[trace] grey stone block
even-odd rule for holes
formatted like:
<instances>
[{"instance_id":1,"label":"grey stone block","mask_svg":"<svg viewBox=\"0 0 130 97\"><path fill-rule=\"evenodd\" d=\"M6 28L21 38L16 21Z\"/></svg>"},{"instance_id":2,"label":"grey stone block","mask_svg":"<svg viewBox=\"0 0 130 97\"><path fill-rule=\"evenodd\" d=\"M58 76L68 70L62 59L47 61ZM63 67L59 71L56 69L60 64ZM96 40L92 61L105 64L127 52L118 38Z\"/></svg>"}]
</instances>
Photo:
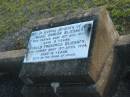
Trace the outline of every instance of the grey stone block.
<instances>
[{"instance_id":1,"label":"grey stone block","mask_svg":"<svg viewBox=\"0 0 130 97\"><path fill-rule=\"evenodd\" d=\"M103 8L99 8L99 9L93 10L87 13L87 16L86 13L79 18L78 16L76 17L76 16L67 21L69 21L77 20L77 17L78 17L79 21L83 19L81 18L89 18L95 16L99 19L97 19L97 24L94 30L95 30L94 36L92 38L90 50L88 59L66 60L61 61L45 62L30 64L23 64L23 68L22 68L19 76L25 83L26 84L38 84L56 82L64 83L66 82L81 83L92 84L97 82L103 69L104 65L105 62L111 51L112 51L115 44L117 40L119 35L118 34L116 31L110 18L107 11ZM56 22L55 18L54 18L50 21L48 21L48 24L54 23L55 21L58 26L58 24L66 22L66 21L61 21L66 19L62 19L60 22Z\"/></svg>"},{"instance_id":2,"label":"grey stone block","mask_svg":"<svg viewBox=\"0 0 130 97\"><path fill-rule=\"evenodd\" d=\"M22 50L14 50L10 51L0 52L0 72L15 73L13 74L17 73L18 75L20 68L21 70L21 68L23 61L24 55L26 50L24 49L20 49Z\"/></svg>"},{"instance_id":3,"label":"grey stone block","mask_svg":"<svg viewBox=\"0 0 130 97\"><path fill-rule=\"evenodd\" d=\"M71 85L69 86L62 86L57 89L56 94L53 90L53 88L48 86L49 87L41 86L24 86L22 90L22 95L23 93L24 97L91 97L89 96L94 97L100 97L97 92L94 86L93 85L88 87L88 86L85 85L81 86L82 85L75 86Z\"/></svg>"},{"instance_id":4,"label":"grey stone block","mask_svg":"<svg viewBox=\"0 0 130 97\"><path fill-rule=\"evenodd\" d=\"M70 82L77 83L79 82L88 84L92 83L91 77L90 79L88 75L87 77L87 61L84 59L80 60L71 60L63 61L59 61L53 62L55 61L50 62L46 62L34 64L23 64L22 72L20 73L20 77L22 78L26 85L27 84L37 84L48 83L55 82L66 83Z\"/></svg>"}]
</instances>

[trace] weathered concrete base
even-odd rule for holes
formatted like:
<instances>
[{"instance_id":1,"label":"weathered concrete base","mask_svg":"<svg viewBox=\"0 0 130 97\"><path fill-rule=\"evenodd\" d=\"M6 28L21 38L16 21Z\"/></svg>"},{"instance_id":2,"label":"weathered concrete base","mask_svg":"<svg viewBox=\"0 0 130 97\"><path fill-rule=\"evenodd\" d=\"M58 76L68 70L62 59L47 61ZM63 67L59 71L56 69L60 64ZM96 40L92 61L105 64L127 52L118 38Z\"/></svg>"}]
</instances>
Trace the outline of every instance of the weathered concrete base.
<instances>
[{"instance_id":1,"label":"weathered concrete base","mask_svg":"<svg viewBox=\"0 0 130 97\"><path fill-rule=\"evenodd\" d=\"M130 34L126 35L120 36L119 40L116 45L116 49L118 50L118 55L120 59L121 60L119 60L122 65L123 65L122 70L124 70L123 74L122 74L121 78L124 79L124 83L129 90L130 88L129 84L130 76Z\"/></svg>"},{"instance_id":2,"label":"weathered concrete base","mask_svg":"<svg viewBox=\"0 0 130 97\"><path fill-rule=\"evenodd\" d=\"M120 58L123 63L121 64L125 64L123 65L128 66L129 63L130 65L130 34L128 35L126 35L120 36L119 40L116 45L117 50L118 48L119 56Z\"/></svg>"},{"instance_id":3,"label":"weathered concrete base","mask_svg":"<svg viewBox=\"0 0 130 97\"><path fill-rule=\"evenodd\" d=\"M46 86L41 85L37 86L34 85L30 86L24 86L23 90L22 91L23 95L25 95L25 97L42 97L42 95L47 95L47 97L49 97L48 94L52 94L55 95L59 95L59 97L109 97L114 94L114 92L116 89L117 84L118 84L120 76L119 78L119 76L122 65L118 63L118 56L116 50L114 54L113 51L111 51L108 58L107 59L105 63L102 71L100 76L98 80L95 84L89 85L82 84L80 83L79 85L72 83L68 83L68 85L63 83L63 84L60 85L57 89L57 90L56 94L54 92L53 88L50 86L49 85L45 87Z\"/></svg>"},{"instance_id":4,"label":"weathered concrete base","mask_svg":"<svg viewBox=\"0 0 130 97\"><path fill-rule=\"evenodd\" d=\"M21 69L21 68L23 61L24 55L26 50L24 49L20 49L22 50L15 50L3 52L0 52L0 72L3 73L7 73L18 74L20 69Z\"/></svg>"},{"instance_id":5,"label":"weathered concrete base","mask_svg":"<svg viewBox=\"0 0 130 97\"><path fill-rule=\"evenodd\" d=\"M96 88L101 97L111 97L114 93L118 84L120 77L119 77L120 75L118 74L122 73L120 71L122 66L120 65L123 65L119 63L119 58L117 54L117 51L114 49L110 54L106 61L105 66L104 64L103 71L101 73L100 77L96 84Z\"/></svg>"},{"instance_id":6,"label":"weathered concrete base","mask_svg":"<svg viewBox=\"0 0 130 97\"><path fill-rule=\"evenodd\" d=\"M50 87L45 87L39 86L41 87L35 86L36 87L32 86L24 86L21 92L22 92L23 96L26 97L57 97L55 93L54 93L52 88Z\"/></svg>"},{"instance_id":7,"label":"weathered concrete base","mask_svg":"<svg viewBox=\"0 0 130 97\"><path fill-rule=\"evenodd\" d=\"M29 84L42 84L54 82L58 82L62 84L63 83L83 83L90 84L94 83L92 79L88 76L87 75L87 61L85 59L81 59L79 60L70 60L51 62L49 62L45 63L47 62L36 64L23 64L23 66L22 70L20 74L20 78L28 85Z\"/></svg>"},{"instance_id":8,"label":"weathered concrete base","mask_svg":"<svg viewBox=\"0 0 130 97\"><path fill-rule=\"evenodd\" d=\"M129 60L129 56L130 48L129 50L130 44L130 35L126 36L121 36L119 39L119 40L112 51L109 54L109 55L104 64L103 71L102 69L101 74L98 80L95 84L91 85L84 85L86 84L79 85L71 84L67 85L63 84L58 88L57 89L57 94L55 94L53 89L49 85L47 86L39 85L41 86L24 86L22 92L22 94L26 97L42 97L42 95L46 95L47 97L51 97L53 94L53 97L58 95L64 97L99 97L111 97L114 93L116 89L116 85L117 86L122 74L123 69L128 65L130 61Z\"/></svg>"},{"instance_id":9,"label":"weathered concrete base","mask_svg":"<svg viewBox=\"0 0 130 97\"><path fill-rule=\"evenodd\" d=\"M54 93L54 91L52 87L45 87L39 86L41 87L35 86L24 86L22 90L22 95L23 93L24 97L44 97L42 96L49 97L91 97L89 96L94 97L100 97L96 91L94 86L91 86L89 87L85 85L81 86L80 85L76 86L72 86L74 85L70 86L62 86L58 88L56 93Z\"/></svg>"}]
</instances>

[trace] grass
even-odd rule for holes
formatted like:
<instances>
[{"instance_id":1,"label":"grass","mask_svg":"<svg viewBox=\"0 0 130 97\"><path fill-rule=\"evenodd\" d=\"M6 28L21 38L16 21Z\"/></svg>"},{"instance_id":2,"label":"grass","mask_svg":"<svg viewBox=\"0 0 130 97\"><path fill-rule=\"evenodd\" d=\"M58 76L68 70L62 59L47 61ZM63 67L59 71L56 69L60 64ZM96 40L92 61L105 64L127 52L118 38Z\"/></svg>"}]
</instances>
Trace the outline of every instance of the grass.
<instances>
[{"instance_id":1,"label":"grass","mask_svg":"<svg viewBox=\"0 0 130 97\"><path fill-rule=\"evenodd\" d=\"M30 20L32 19L33 20L39 19L43 17L47 17L54 16L60 13L64 14L65 12L69 10L73 11L79 8L86 9L90 8L94 6L99 6L106 5L112 16L113 20L117 27L117 29L119 32L123 32L124 28L123 29L124 25L122 24L122 20L123 22L127 16L128 17L130 13L130 7L129 9L130 4L130 0L91 0L88 2L84 2L87 0L0 0L0 36L1 36L8 32L11 33L18 31L20 28Z\"/></svg>"}]
</instances>

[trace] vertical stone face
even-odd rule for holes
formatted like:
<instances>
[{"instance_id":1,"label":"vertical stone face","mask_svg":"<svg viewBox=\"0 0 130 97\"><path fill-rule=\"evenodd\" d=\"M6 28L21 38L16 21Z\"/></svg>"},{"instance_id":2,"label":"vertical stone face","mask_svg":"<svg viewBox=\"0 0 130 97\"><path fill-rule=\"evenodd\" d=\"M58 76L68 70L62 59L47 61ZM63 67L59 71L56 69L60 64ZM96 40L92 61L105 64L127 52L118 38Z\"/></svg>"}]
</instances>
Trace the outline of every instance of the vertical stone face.
<instances>
[{"instance_id":1,"label":"vertical stone face","mask_svg":"<svg viewBox=\"0 0 130 97\"><path fill-rule=\"evenodd\" d=\"M82 83L86 83L86 84L94 82L87 76L86 70L87 72L87 65L86 60L82 59L84 60L73 60L65 61L61 61L57 62L59 61L54 62L54 61L45 63L31 64L23 64L22 71L21 73L20 71L20 76L24 81L24 82L32 84L33 83L34 84L41 84L54 82L67 83L71 82L76 83L80 82ZM30 83L30 81L31 79L33 81L31 81L32 83ZM28 80L29 78L29 82Z\"/></svg>"},{"instance_id":2,"label":"vertical stone face","mask_svg":"<svg viewBox=\"0 0 130 97\"><path fill-rule=\"evenodd\" d=\"M13 73L15 74L16 72L18 75L18 73L21 68L24 56L26 50L24 49L20 49L22 50L15 50L3 52L0 52L0 72L5 72L10 73L8 72Z\"/></svg>"},{"instance_id":3,"label":"vertical stone face","mask_svg":"<svg viewBox=\"0 0 130 97\"><path fill-rule=\"evenodd\" d=\"M105 97L104 96L106 97L109 93L110 96L110 93L112 93L112 90L111 88L111 92L110 92L108 93L109 88L112 87L111 84L112 81L113 83L113 80L117 80L111 76L114 76L118 74L113 74L114 70L115 71L114 67L117 66L115 62L114 64L114 62L116 59L114 51L111 51L106 61L102 71L98 80L96 83L96 89L97 91L100 95L101 96ZM118 72L118 69L117 70Z\"/></svg>"},{"instance_id":4,"label":"vertical stone face","mask_svg":"<svg viewBox=\"0 0 130 97\"><path fill-rule=\"evenodd\" d=\"M104 9L100 9L98 13L97 12L98 17L98 21L97 24L95 37L92 50L92 56L90 56L91 62L90 62L88 71L93 80L96 81L98 78L101 72L103 67L104 67L104 64L109 54L113 49L113 47L118 39L119 36L116 30L115 29L113 24L109 16L108 12Z\"/></svg>"},{"instance_id":5,"label":"vertical stone face","mask_svg":"<svg viewBox=\"0 0 130 97\"><path fill-rule=\"evenodd\" d=\"M122 68L122 66L119 61L118 51L115 51L118 49L114 49L116 50L111 51L108 56L108 57L105 62L104 65L104 66L101 73L99 78L98 79L95 84L88 85L84 84L77 84L71 83L59 85L59 87L57 89L56 94L55 94L53 89L52 87L48 85L47 87L45 86L34 86L36 85L30 86L25 86L23 89L23 95L27 95L27 94L29 95L24 97L32 97L30 96L34 93L35 96L33 97L37 97L38 94L39 96L40 97L41 94L44 95L48 95L48 93L53 94L54 96L57 95L64 97L80 97L78 96L83 97L111 97L113 94L119 81L119 74L121 73L120 71ZM45 91L41 93L40 94L40 91ZM33 92L34 91L36 92Z\"/></svg>"},{"instance_id":6,"label":"vertical stone face","mask_svg":"<svg viewBox=\"0 0 130 97\"><path fill-rule=\"evenodd\" d=\"M114 47L113 51L109 54L109 56L106 61L102 71L98 80L95 85L96 85L97 92L102 96L105 97L110 97L113 93L114 95L114 93L119 82L122 76L122 74L125 69L125 68L129 68L127 67L130 62L129 60L130 56L130 35L123 35L125 36L120 36Z\"/></svg>"},{"instance_id":7,"label":"vertical stone face","mask_svg":"<svg viewBox=\"0 0 130 97\"><path fill-rule=\"evenodd\" d=\"M46 87L38 86L40 87L36 86L24 86L22 90L22 95L23 93L24 97L44 97L42 96L49 97L53 97L51 96L56 97L91 97L89 96L94 97L100 97L98 93L94 87L95 86L91 86L89 87L85 85L83 86L63 86L58 88L56 92L53 91L52 87Z\"/></svg>"},{"instance_id":8,"label":"vertical stone face","mask_svg":"<svg viewBox=\"0 0 130 97\"><path fill-rule=\"evenodd\" d=\"M124 35L120 36L119 40L116 45L116 49L118 50L118 55L120 59L121 60L119 60L122 65L123 65L122 69L123 73L121 77L122 77L125 85L128 89L130 89L129 85L130 77L130 34L126 35ZM121 73L120 74L121 76Z\"/></svg>"},{"instance_id":9,"label":"vertical stone face","mask_svg":"<svg viewBox=\"0 0 130 97\"><path fill-rule=\"evenodd\" d=\"M55 93L54 93L52 88L50 87L43 86L45 87L39 86L41 87L35 86L23 86L23 88L21 92L22 93L24 97L57 97Z\"/></svg>"}]
</instances>

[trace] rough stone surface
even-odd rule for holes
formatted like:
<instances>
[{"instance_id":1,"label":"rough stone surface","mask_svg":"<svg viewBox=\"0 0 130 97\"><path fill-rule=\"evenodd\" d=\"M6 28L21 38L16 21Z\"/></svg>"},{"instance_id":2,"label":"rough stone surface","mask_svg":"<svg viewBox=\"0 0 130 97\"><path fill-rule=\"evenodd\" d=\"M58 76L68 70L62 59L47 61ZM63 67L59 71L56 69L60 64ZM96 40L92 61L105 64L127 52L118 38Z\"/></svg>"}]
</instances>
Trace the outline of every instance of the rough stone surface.
<instances>
[{"instance_id":1,"label":"rough stone surface","mask_svg":"<svg viewBox=\"0 0 130 97\"><path fill-rule=\"evenodd\" d=\"M119 53L118 54L121 60L120 60L122 64L123 64L126 71L127 72L129 72L130 70L130 34L128 35L124 35L120 37L118 43L117 41L116 48L117 48Z\"/></svg>"},{"instance_id":2,"label":"rough stone surface","mask_svg":"<svg viewBox=\"0 0 130 97\"><path fill-rule=\"evenodd\" d=\"M123 47L130 45L130 34L126 35L124 35L120 36L120 37L116 45L116 46L120 47L123 46L121 47L125 46Z\"/></svg>"},{"instance_id":3,"label":"rough stone surface","mask_svg":"<svg viewBox=\"0 0 130 97\"><path fill-rule=\"evenodd\" d=\"M46 87L42 85L36 86L35 85L29 86L25 86L22 91L23 95L27 95L28 93L28 97L30 97L34 94L35 96L34 97L40 96L41 95L45 95L47 93L54 93L54 95L60 95L58 96L63 97L111 97L115 91L116 88L118 83L117 82L119 81L119 77L118 75L119 71L121 68L120 64L117 63L118 59L118 56L117 58L116 53L111 52L104 65L103 69L99 78L97 82L96 83L91 85L81 84L70 83L66 84L60 84L60 85L57 89L56 94L54 92L54 90L45 93L45 92L44 89L50 90L53 88L48 85L47 89ZM44 92L40 93L40 91L44 91ZM118 69L117 67L118 65ZM36 92L33 92L34 91Z\"/></svg>"},{"instance_id":4,"label":"rough stone surface","mask_svg":"<svg viewBox=\"0 0 130 97\"><path fill-rule=\"evenodd\" d=\"M11 77L10 79L10 74L9 76L8 74L9 78L5 77L0 77L0 97L23 97L23 94L22 96L21 91L23 84L17 77L12 79ZM123 77L119 83L116 93L112 96L108 96L111 97L130 97L130 82L129 84L130 80L128 78L127 81L128 79L127 85L125 80ZM34 96L37 97L41 97L39 96ZM54 97L56 96L52 96L50 97ZM28 96L26 97L29 97L29 93ZM32 94L31 97L33 97ZM71 97L73 97L72 95ZM27 90L26 91L27 93ZM33 92L34 94L34 91Z\"/></svg>"},{"instance_id":5,"label":"rough stone surface","mask_svg":"<svg viewBox=\"0 0 130 97\"><path fill-rule=\"evenodd\" d=\"M57 81L61 83L61 84L67 82L72 82L77 83L79 82L89 84L87 83L92 83L92 80L89 80L92 78L88 78L86 71L87 71L87 65L85 64L86 62L86 60L82 59L84 60L73 60L54 62L55 61L51 62L48 62L36 64L23 64L22 71L20 72L20 76L23 80L25 83L26 84L42 84L46 83L57 82Z\"/></svg>"},{"instance_id":6,"label":"rough stone surface","mask_svg":"<svg viewBox=\"0 0 130 97\"><path fill-rule=\"evenodd\" d=\"M17 77L19 76L15 76L11 74L5 74L1 76L0 77L0 97L23 97L21 93L21 90L23 86L23 82Z\"/></svg>"},{"instance_id":7,"label":"rough stone surface","mask_svg":"<svg viewBox=\"0 0 130 97\"><path fill-rule=\"evenodd\" d=\"M120 64L118 54L117 56L117 51L114 49L110 54L106 61L100 76L97 82L96 83L96 88L101 97L110 97L115 93L116 89L117 86L120 79L120 75L118 74L121 74L122 64Z\"/></svg>"},{"instance_id":8,"label":"rough stone surface","mask_svg":"<svg viewBox=\"0 0 130 97\"><path fill-rule=\"evenodd\" d=\"M92 52L92 56L90 58L92 59L90 59L91 61L90 62L88 72L89 70L89 75L91 76L94 81L96 81L100 75L100 71L101 72L104 65L105 61L107 58L110 52L112 51L115 44L118 39L119 36L116 30L115 29L113 24L109 16L108 12L104 9L99 9L101 10L97 13L99 16L97 24L96 32Z\"/></svg>"},{"instance_id":9,"label":"rough stone surface","mask_svg":"<svg viewBox=\"0 0 130 97\"><path fill-rule=\"evenodd\" d=\"M76 86L71 85L69 86L62 86L58 88L57 89L56 94L53 90L52 87L38 86L24 86L22 90L22 94L26 97L43 97L44 94L46 97L53 97L51 96L56 97L91 97L89 96L94 97L100 97L95 90L96 89L92 86L91 88L91 86L89 87L85 85L83 86L80 85Z\"/></svg>"},{"instance_id":10,"label":"rough stone surface","mask_svg":"<svg viewBox=\"0 0 130 97\"><path fill-rule=\"evenodd\" d=\"M0 72L7 72L10 73L8 72L13 73L16 74L14 73L18 74L20 69L21 69L21 67L22 65L25 52L25 49L20 49L22 50L15 50L3 52L0 52Z\"/></svg>"},{"instance_id":11,"label":"rough stone surface","mask_svg":"<svg viewBox=\"0 0 130 97\"><path fill-rule=\"evenodd\" d=\"M116 48L118 51L119 58L122 59L120 61L122 65L123 63L123 68L121 69L124 69L124 73L123 74L122 79L124 79L124 85L127 85L125 86L129 88L127 89L130 89L130 85L128 84L130 79L130 34L128 35L124 35L119 38L119 40L116 45Z\"/></svg>"},{"instance_id":12,"label":"rough stone surface","mask_svg":"<svg viewBox=\"0 0 130 97\"><path fill-rule=\"evenodd\" d=\"M120 36L120 37L116 44L114 48L113 58L108 58L108 60L106 61L109 65L104 65L104 68L100 76L100 78L97 82L96 84L97 86L96 85L98 92L99 90L100 95L104 95L106 97L106 95L108 95L112 96L112 95L116 90L117 85L118 85L120 86L118 86L117 91L121 91L122 90L127 92L126 93L124 92L120 92L122 93L124 93L123 97L124 95L124 97L127 95L126 94L128 95L129 95L129 87L130 87L128 83L129 79L130 81L129 73L129 69L130 59L129 61L130 55L130 35L122 35L124 36ZM116 97L121 96L123 95L119 93L119 92L117 92L115 96ZM121 81L120 84L119 83L119 82L122 78L123 81L124 78L124 82ZM123 84L125 85L123 87L122 83ZM112 64L109 64L109 63L111 63L112 61ZM128 90L126 89L127 87L128 89Z\"/></svg>"},{"instance_id":13,"label":"rough stone surface","mask_svg":"<svg viewBox=\"0 0 130 97\"><path fill-rule=\"evenodd\" d=\"M129 47L129 45L130 41L128 41L129 37L129 35L127 36L121 36L119 39L119 40L115 46L115 50L116 56L114 55L115 56L111 55L114 53L110 53L108 59L106 61L106 66L105 64L102 72L100 76L98 81L97 82L93 87L91 91L93 92L92 94L94 95L97 91L100 95L104 95L109 93L109 95L112 94L112 87L116 88L115 83L116 85L118 81L119 83L119 77L115 76L117 75L121 75L123 74L116 69L118 69L122 68L122 70L124 70L124 72L122 80L119 85L118 87L118 91L116 93L113 97L129 97L130 92L129 81L129 68L126 68L125 71L122 67L120 64L116 63L118 60L118 62L123 64L123 67L129 66L129 55L130 55L128 51L130 50L128 47ZM16 96L21 95L20 93L20 89L16 92L17 85L19 87L21 87L22 83L21 85L20 79L18 82L17 79L9 79L9 78L4 76L4 74L0 75L5 77L3 78L2 76L0 79L1 82L0 87L4 89L5 90L0 90L0 95L2 95L2 97L18 97ZM75 86L64 87L66 88L62 87L58 89L59 93L59 94L63 95L68 96L67 93L73 95L72 93L68 93L72 90L73 90L73 92L82 90L81 91L79 94L79 96L81 92L83 96L83 92L84 90L86 94L85 88L82 87L82 86L78 88L74 85ZM45 89L45 88L41 86L39 89L39 86L35 87L28 87L26 86L22 89L24 90L23 94L24 92L28 93L25 95L29 95L27 97L31 96L30 97L33 97L32 95L41 95L39 94L46 93L41 91ZM3 56L0 57L1 59L4 58L9 58L11 57L7 53L7 52L4 54L2 53ZM14 55L13 55L10 50L8 53L11 53L12 57L15 58L15 56L21 56L19 51ZM8 95L1 91L11 91L8 89L12 89L12 92L9 92ZM120 60L113 58L114 57L118 57ZM16 81L19 83L14 83ZM110 83L114 81L116 82L112 83ZM51 88L50 86L50 89L52 92ZM28 90L31 92L27 92ZM12 84L16 84L16 87L15 85ZM113 62L114 59L115 62ZM113 65L111 64L112 62L113 64ZM41 92L41 93L39 92L40 90ZM37 97L37 96L33 96L35 97ZM96 91L95 89L96 86ZM15 90L15 94L14 92ZM77 93L76 95L78 95ZM98 95L97 93L96 95ZM126 49L123 49L124 48ZM9 56L6 56L7 55Z\"/></svg>"},{"instance_id":14,"label":"rough stone surface","mask_svg":"<svg viewBox=\"0 0 130 97\"><path fill-rule=\"evenodd\" d=\"M3 36L6 36L0 39L0 50L1 52L4 51L16 50L25 48L25 47L27 44L30 33L32 29L33 28L26 27L21 28L18 32L12 33L7 33ZM30 22L29 26L31 24Z\"/></svg>"},{"instance_id":15,"label":"rough stone surface","mask_svg":"<svg viewBox=\"0 0 130 97\"><path fill-rule=\"evenodd\" d=\"M56 97L58 96L54 93L52 88L50 87L43 86L45 87L39 86L40 87L36 86L24 86L21 92L22 92L23 96L26 97Z\"/></svg>"}]
</instances>

